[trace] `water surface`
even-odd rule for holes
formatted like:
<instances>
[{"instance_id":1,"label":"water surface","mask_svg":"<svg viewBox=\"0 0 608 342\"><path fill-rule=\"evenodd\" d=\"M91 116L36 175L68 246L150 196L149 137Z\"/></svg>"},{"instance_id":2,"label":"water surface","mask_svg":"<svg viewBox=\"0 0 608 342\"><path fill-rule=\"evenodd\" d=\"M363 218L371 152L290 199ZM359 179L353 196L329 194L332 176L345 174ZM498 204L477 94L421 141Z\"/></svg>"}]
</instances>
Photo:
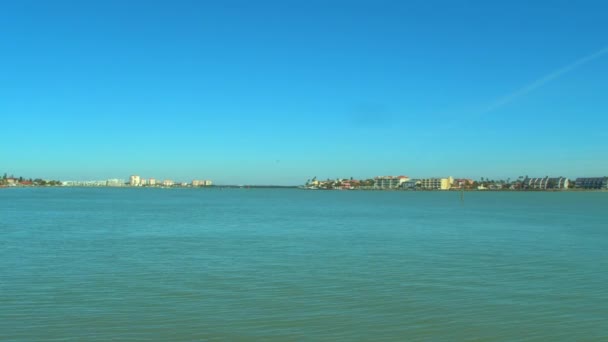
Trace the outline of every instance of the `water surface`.
<instances>
[{"instance_id":1,"label":"water surface","mask_svg":"<svg viewBox=\"0 0 608 342\"><path fill-rule=\"evenodd\" d=\"M151 340L165 341L194 340L358 340L381 341L428 340L522 340L539 341L608 340L608 193L466 193L464 205L455 192L399 192L214 189L125 189L32 188L26 189L0 189L0 340L14 341Z\"/></svg>"}]
</instances>

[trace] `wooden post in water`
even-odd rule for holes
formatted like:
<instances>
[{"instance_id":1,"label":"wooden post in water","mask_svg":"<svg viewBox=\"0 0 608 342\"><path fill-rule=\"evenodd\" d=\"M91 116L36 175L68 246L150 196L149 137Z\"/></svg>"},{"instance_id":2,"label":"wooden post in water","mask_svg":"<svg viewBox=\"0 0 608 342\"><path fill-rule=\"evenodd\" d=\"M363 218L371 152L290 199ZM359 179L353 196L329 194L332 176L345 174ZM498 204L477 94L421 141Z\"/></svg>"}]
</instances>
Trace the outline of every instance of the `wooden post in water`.
<instances>
[{"instance_id":1,"label":"wooden post in water","mask_svg":"<svg viewBox=\"0 0 608 342\"><path fill-rule=\"evenodd\" d=\"M461 204L465 205L464 204L464 187L461 186L460 196Z\"/></svg>"}]
</instances>

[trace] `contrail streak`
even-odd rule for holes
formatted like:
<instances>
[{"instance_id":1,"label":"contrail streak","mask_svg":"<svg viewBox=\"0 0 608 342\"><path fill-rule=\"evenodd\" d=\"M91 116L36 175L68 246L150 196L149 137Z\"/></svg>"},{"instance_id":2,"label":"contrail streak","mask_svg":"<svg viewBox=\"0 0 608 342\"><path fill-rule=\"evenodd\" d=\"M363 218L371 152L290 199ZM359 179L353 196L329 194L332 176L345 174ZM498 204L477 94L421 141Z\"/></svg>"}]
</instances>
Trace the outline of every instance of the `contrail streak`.
<instances>
[{"instance_id":1,"label":"contrail streak","mask_svg":"<svg viewBox=\"0 0 608 342\"><path fill-rule=\"evenodd\" d=\"M594 53L584 57L570 64L556 70L539 79L500 99L485 109L479 114L485 114L495 110L511 102L520 97L525 95L571 71L606 54L608 53L608 47L605 47Z\"/></svg>"}]
</instances>

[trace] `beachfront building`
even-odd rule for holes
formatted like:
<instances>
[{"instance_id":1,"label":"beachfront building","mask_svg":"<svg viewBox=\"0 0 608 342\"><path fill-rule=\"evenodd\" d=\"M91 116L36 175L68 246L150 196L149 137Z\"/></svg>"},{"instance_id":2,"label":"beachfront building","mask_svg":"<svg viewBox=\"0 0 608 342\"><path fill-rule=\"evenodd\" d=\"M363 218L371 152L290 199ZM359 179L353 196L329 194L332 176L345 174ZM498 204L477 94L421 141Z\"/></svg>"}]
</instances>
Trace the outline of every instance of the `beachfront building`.
<instances>
[{"instance_id":1,"label":"beachfront building","mask_svg":"<svg viewBox=\"0 0 608 342\"><path fill-rule=\"evenodd\" d=\"M136 175L131 175L130 178L129 185L134 186L140 186L141 184L141 180L140 176Z\"/></svg>"},{"instance_id":2,"label":"beachfront building","mask_svg":"<svg viewBox=\"0 0 608 342\"><path fill-rule=\"evenodd\" d=\"M162 185L166 187L170 187L174 185L174 181L169 179L165 179L167 180L163 180Z\"/></svg>"},{"instance_id":3,"label":"beachfront building","mask_svg":"<svg viewBox=\"0 0 608 342\"><path fill-rule=\"evenodd\" d=\"M418 185L420 184L420 180L416 179L409 179L401 184L401 188L407 190L415 190L417 186Z\"/></svg>"},{"instance_id":4,"label":"beachfront building","mask_svg":"<svg viewBox=\"0 0 608 342\"><path fill-rule=\"evenodd\" d=\"M547 176L543 178L530 178L526 177L521 184L524 189L536 189L540 190L555 189L567 189L569 185L569 180L564 177L559 177L551 178Z\"/></svg>"},{"instance_id":5,"label":"beachfront building","mask_svg":"<svg viewBox=\"0 0 608 342\"><path fill-rule=\"evenodd\" d=\"M541 178L527 178L527 177L523 180L522 184L523 188L528 189L546 189L547 187L549 177Z\"/></svg>"},{"instance_id":6,"label":"beachfront building","mask_svg":"<svg viewBox=\"0 0 608 342\"><path fill-rule=\"evenodd\" d=\"M141 178L140 181L140 186L144 186L148 185L148 183L147 179L143 178Z\"/></svg>"},{"instance_id":7,"label":"beachfront building","mask_svg":"<svg viewBox=\"0 0 608 342\"><path fill-rule=\"evenodd\" d=\"M153 186L157 185L156 184L156 179L152 178L151 177L148 181L148 185Z\"/></svg>"},{"instance_id":8,"label":"beachfront building","mask_svg":"<svg viewBox=\"0 0 608 342\"><path fill-rule=\"evenodd\" d=\"M558 177L556 178L549 178L548 187L550 189L568 189L570 184L570 182L568 178L562 177Z\"/></svg>"},{"instance_id":9,"label":"beachfront building","mask_svg":"<svg viewBox=\"0 0 608 342\"><path fill-rule=\"evenodd\" d=\"M575 182L575 186L576 188L587 189L601 189L608 190L608 177L588 177L586 178L577 178Z\"/></svg>"},{"instance_id":10,"label":"beachfront building","mask_svg":"<svg viewBox=\"0 0 608 342\"><path fill-rule=\"evenodd\" d=\"M454 181L453 177L448 177L446 178L433 178L421 179L420 182L420 187L421 189L430 190L449 190L454 182Z\"/></svg>"},{"instance_id":11,"label":"beachfront building","mask_svg":"<svg viewBox=\"0 0 608 342\"><path fill-rule=\"evenodd\" d=\"M403 183L409 180L409 177L405 176L379 176L374 178L374 187L381 189L393 189L400 188Z\"/></svg>"},{"instance_id":12,"label":"beachfront building","mask_svg":"<svg viewBox=\"0 0 608 342\"><path fill-rule=\"evenodd\" d=\"M469 188L473 186L474 182L474 180L470 179L455 179L451 187L452 188Z\"/></svg>"}]
</instances>

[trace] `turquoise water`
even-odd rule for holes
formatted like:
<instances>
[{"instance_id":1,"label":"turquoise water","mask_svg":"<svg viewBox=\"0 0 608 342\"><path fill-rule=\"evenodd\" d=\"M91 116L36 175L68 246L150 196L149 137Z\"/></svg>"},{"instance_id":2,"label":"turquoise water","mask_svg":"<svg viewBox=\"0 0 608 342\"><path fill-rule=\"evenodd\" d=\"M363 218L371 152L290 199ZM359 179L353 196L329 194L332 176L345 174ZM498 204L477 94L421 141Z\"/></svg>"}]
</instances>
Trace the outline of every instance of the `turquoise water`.
<instances>
[{"instance_id":1,"label":"turquoise water","mask_svg":"<svg viewBox=\"0 0 608 342\"><path fill-rule=\"evenodd\" d=\"M458 193L272 190L124 189L33 188L29 189L0 189L0 341L156 340L160 341L197 340L341 340L394 341L417 340L518 340L541 341L608 340L608 193L466 193L463 206Z\"/></svg>"}]
</instances>

